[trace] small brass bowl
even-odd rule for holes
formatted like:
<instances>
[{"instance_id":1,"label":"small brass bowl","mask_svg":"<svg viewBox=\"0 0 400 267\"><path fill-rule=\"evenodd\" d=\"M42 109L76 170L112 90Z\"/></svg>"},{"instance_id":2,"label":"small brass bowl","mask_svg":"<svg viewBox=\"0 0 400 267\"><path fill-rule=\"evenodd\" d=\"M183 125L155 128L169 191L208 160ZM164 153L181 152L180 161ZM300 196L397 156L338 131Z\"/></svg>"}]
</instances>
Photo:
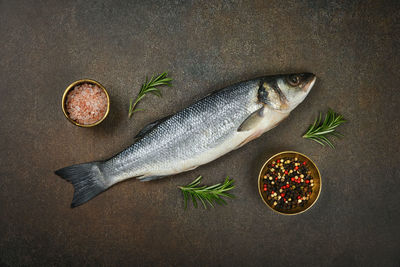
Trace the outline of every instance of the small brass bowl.
<instances>
[{"instance_id":1,"label":"small brass bowl","mask_svg":"<svg viewBox=\"0 0 400 267\"><path fill-rule=\"evenodd\" d=\"M100 124L107 116L109 112L110 106L110 98L107 91L106 90L99 82L89 79L82 79L74 82L69 85L66 89L63 95L62 100L62 110L66 118L72 123L77 126L82 127L91 127ZM106 112L103 117L99 120L92 124L81 124L77 122L70 118L66 109L65 105L67 96L69 92L70 91L74 89L77 85L83 84L85 83L92 84L96 85L103 90L107 98L107 108Z\"/></svg>"},{"instance_id":2,"label":"small brass bowl","mask_svg":"<svg viewBox=\"0 0 400 267\"><path fill-rule=\"evenodd\" d=\"M260 171L258 179L258 185L259 193L262 199L266 205L276 212L281 214L288 215L294 215L299 214L307 210L312 207L317 200L319 196L321 189L321 176L319 170L313 161L305 155L298 152L292 151L285 151L274 155L266 161ZM310 198L305 206L301 207L296 207L289 210L285 210L274 207L267 202L267 193L263 189L262 177L265 175L268 165L274 161L287 157L292 158L296 157L301 161L306 161L309 171L311 171L311 175L314 184Z\"/></svg>"}]
</instances>

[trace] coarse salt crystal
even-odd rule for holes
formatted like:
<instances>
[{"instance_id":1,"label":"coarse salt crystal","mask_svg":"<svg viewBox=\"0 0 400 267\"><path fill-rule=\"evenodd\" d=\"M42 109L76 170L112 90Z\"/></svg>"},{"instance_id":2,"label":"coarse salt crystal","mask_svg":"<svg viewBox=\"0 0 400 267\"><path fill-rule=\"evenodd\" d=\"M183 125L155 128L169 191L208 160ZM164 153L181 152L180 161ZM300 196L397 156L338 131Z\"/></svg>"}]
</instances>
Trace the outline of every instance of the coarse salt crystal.
<instances>
[{"instance_id":1,"label":"coarse salt crystal","mask_svg":"<svg viewBox=\"0 0 400 267\"><path fill-rule=\"evenodd\" d=\"M66 110L70 118L78 123L83 125L87 125L92 124L102 119L106 113L108 104L107 97L105 93L99 86L85 83L80 85L76 86L68 93L66 103Z\"/></svg>"}]
</instances>

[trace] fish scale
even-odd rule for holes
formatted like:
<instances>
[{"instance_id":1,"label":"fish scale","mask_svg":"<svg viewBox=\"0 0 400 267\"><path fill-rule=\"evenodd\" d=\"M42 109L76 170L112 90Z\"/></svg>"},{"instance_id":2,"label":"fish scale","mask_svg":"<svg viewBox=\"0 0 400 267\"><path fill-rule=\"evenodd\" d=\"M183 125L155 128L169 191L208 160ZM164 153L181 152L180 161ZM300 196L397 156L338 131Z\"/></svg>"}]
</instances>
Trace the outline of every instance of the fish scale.
<instances>
[{"instance_id":1,"label":"fish scale","mask_svg":"<svg viewBox=\"0 0 400 267\"><path fill-rule=\"evenodd\" d=\"M113 185L124 180L134 177L147 181L190 170L207 163L247 143L275 126L289 114L291 110L301 103L313 85L316 77L312 74L293 74L291 75L278 75L259 78L229 86L207 96L179 112L165 119L145 127L140 133L140 137L128 148L108 160L74 165L59 170L55 173L72 183L75 187L74 196L71 206L75 207L84 203Z\"/></svg>"},{"instance_id":2,"label":"fish scale","mask_svg":"<svg viewBox=\"0 0 400 267\"><path fill-rule=\"evenodd\" d=\"M244 119L261 106L257 101L256 89L258 89L258 84L256 80L229 87L214 94L207 96L192 106L185 109L153 128L148 134L128 148L129 154L124 153L116 156L112 161L112 164L125 167L121 169L121 175L117 172L112 173L117 181L134 176L140 176L145 174L152 176L160 173L153 168L161 169L178 168L188 159L205 152L221 143L234 133ZM204 135L204 131L209 131L208 135ZM128 167L127 161L130 163Z\"/></svg>"}]
</instances>

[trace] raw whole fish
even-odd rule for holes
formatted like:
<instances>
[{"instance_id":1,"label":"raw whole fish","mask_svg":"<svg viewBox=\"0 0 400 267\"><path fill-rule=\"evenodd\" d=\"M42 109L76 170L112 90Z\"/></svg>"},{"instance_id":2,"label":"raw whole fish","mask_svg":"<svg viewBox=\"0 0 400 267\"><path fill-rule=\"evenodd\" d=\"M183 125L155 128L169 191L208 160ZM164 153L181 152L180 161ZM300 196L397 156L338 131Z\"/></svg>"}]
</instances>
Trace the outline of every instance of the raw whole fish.
<instances>
[{"instance_id":1,"label":"raw whole fish","mask_svg":"<svg viewBox=\"0 0 400 267\"><path fill-rule=\"evenodd\" d=\"M71 207L76 207L86 202L115 184L124 180L135 177L143 181L148 181L191 170L216 159L256 138L277 125L288 116L291 111L303 101L315 83L316 78L314 74L308 73L267 76L235 84L210 94L192 105L175 114L152 123L143 128L136 137L134 143L126 149L108 160L74 165L57 170L56 174L73 184L74 188L74 194Z\"/></svg>"}]
</instances>

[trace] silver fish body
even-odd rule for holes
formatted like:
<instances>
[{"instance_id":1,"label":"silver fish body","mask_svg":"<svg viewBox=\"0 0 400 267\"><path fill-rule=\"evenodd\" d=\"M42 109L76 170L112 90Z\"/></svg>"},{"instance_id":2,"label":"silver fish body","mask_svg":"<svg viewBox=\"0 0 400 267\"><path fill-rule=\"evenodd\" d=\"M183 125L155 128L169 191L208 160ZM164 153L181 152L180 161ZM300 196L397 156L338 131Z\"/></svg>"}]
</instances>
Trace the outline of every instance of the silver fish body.
<instances>
[{"instance_id":1,"label":"silver fish body","mask_svg":"<svg viewBox=\"0 0 400 267\"><path fill-rule=\"evenodd\" d=\"M190 170L214 160L231 151L238 148L279 124L306 96L315 82L315 75L307 73L300 74L268 76L232 85L207 96L192 105L173 115L145 127L139 134L137 139L130 147L106 161L81 164L75 165L58 170L56 174L71 182L75 188L74 198L71 206L74 207L84 203L116 183L134 177L146 181L152 180Z\"/></svg>"}]
</instances>

